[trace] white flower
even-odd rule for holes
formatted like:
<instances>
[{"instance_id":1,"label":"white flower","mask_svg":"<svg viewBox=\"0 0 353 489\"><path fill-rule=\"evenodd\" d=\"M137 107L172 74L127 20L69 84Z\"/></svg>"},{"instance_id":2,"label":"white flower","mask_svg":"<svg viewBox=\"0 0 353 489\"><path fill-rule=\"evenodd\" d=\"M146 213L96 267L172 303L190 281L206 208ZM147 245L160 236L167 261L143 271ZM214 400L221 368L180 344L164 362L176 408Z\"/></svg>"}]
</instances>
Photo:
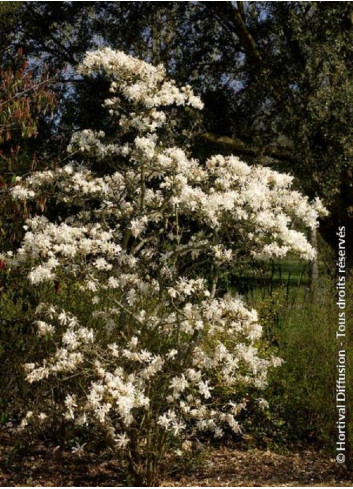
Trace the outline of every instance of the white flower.
<instances>
[{"instance_id":1,"label":"white flower","mask_svg":"<svg viewBox=\"0 0 353 489\"><path fill-rule=\"evenodd\" d=\"M55 331L55 327L43 321L37 321L38 334L39 336L50 335L54 333Z\"/></svg>"},{"instance_id":2,"label":"white flower","mask_svg":"<svg viewBox=\"0 0 353 489\"><path fill-rule=\"evenodd\" d=\"M80 457L83 455L84 455L85 451L84 449L86 445L86 443L81 444L81 445L77 443L72 449L72 453Z\"/></svg>"},{"instance_id":3,"label":"white flower","mask_svg":"<svg viewBox=\"0 0 353 489\"><path fill-rule=\"evenodd\" d=\"M136 237L137 237L145 230L148 220L147 216L143 216L142 218L134 220L131 221L130 228L133 236Z\"/></svg>"},{"instance_id":4,"label":"white flower","mask_svg":"<svg viewBox=\"0 0 353 489\"><path fill-rule=\"evenodd\" d=\"M221 428L217 427L214 430L214 434L215 438L222 438L224 436L224 432Z\"/></svg>"},{"instance_id":5,"label":"white flower","mask_svg":"<svg viewBox=\"0 0 353 489\"><path fill-rule=\"evenodd\" d=\"M130 441L129 437L124 433L120 435L119 435L115 438L115 442L118 448L121 449L125 449L129 443Z\"/></svg>"},{"instance_id":6,"label":"white flower","mask_svg":"<svg viewBox=\"0 0 353 489\"><path fill-rule=\"evenodd\" d=\"M269 404L265 399L261 398L259 398L258 401L259 407L264 410L270 409L269 408Z\"/></svg>"},{"instance_id":7,"label":"white flower","mask_svg":"<svg viewBox=\"0 0 353 489\"><path fill-rule=\"evenodd\" d=\"M179 377L174 377L170 383L170 388L174 390L176 392L182 392L188 387L189 383L183 374Z\"/></svg>"},{"instance_id":8,"label":"white flower","mask_svg":"<svg viewBox=\"0 0 353 489\"><path fill-rule=\"evenodd\" d=\"M175 349L170 350L167 354L167 359L169 360L174 358L178 353L179 352Z\"/></svg>"},{"instance_id":9,"label":"white flower","mask_svg":"<svg viewBox=\"0 0 353 489\"><path fill-rule=\"evenodd\" d=\"M68 314L63 310L58 316L58 319L61 325L65 325L64 326L68 324L69 320L70 319Z\"/></svg>"},{"instance_id":10,"label":"white flower","mask_svg":"<svg viewBox=\"0 0 353 489\"><path fill-rule=\"evenodd\" d=\"M33 198L35 195L34 191L26 188L19 185L18 185L14 187L11 192L13 197L16 199L23 200L25 200L29 198Z\"/></svg>"},{"instance_id":11,"label":"white flower","mask_svg":"<svg viewBox=\"0 0 353 489\"><path fill-rule=\"evenodd\" d=\"M111 276L110 278L109 276L108 282L108 286L113 289L118 288L120 284L118 280L115 277Z\"/></svg>"},{"instance_id":12,"label":"white flower","mask_svg":"<svg viewBox=\"0 0 353 489\"><path fill-rule=\"evenodd\" d=\"M66 409L65 418L69 420L72 419L74 419L75 415L74 411L77 406L77 404L76 397L73 395L67 395L64 402Z\"/></svg>"},{"instance_id":13,"label":"white flower","mask_svg":"<svg viewBox=\"0 0 353 489\"><path fill-rule=\"evenodd\" d=\"M86 289L90 291L95 292L97 291L99 287L96 281L94 280L88 280L86 284Z\"/></svg>"},{"instance_id":14,"label":"white flower","mask_svg":"<svg viewBox=\"0 0 353 489\"><path fill-rule=\"evenodd\" d=\"M107 262L104 258L100 257L94 262L94 266L99 270L110 270L112 269L112 265Z\"/></svg>"},{"instance_id":15,"label":"white flower","mask_svg":"<svg viewBox=\"0 0 353 489\"><path fill-rule=\"evenodd\" d=\"M211 395L210 391L212 388L208 386L209 381L200 381L198 384L199 390L202 395L207 399L211 397Z\"/></svg>"},{"instance_id":16,"label":"white flower","mask_svg":"<svg viewBox=\"0 0 353 489\"><path fill-rule=\"evenodd\" d=\"M51 270L51 269L46 266L39 265L33 269L29 274L28 277L31 283L35 285L45 281L54 280L55 276L55 275Z\"/></svg>"}]
</instances>

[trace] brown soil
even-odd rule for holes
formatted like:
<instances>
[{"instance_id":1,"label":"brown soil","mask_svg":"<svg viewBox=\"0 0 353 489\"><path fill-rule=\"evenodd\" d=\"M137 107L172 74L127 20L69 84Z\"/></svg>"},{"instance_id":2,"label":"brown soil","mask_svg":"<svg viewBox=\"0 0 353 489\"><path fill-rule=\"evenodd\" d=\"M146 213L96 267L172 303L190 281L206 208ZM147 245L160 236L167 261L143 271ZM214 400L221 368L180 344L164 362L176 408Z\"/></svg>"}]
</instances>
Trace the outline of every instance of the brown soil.
<instances>
[{"instance_id":1,"label":"brown soil","mask_svg":"<svg viewBox=\"0 0 353 489\"><path fill-rule=\"evenodd\" d=\"M198 486L213 487L217 486L240 487L265 487L289 487L304 486L353 487L353 483L341 467L327 455L310 451L286 454L279 454L269 451L241 451L231 448L210 449L208 455L198 468L181 470L173 476L169 476L161 482L161 486ZM10 437L0 434L0 487L46 487L58 486L81 487L115 487L124 485L118 463L106 457L98 457L92 453L80 457L74 456L69 452L60 452L43 444L39 444L25 451L13 448Z\"/></svg>"}]
</instances>

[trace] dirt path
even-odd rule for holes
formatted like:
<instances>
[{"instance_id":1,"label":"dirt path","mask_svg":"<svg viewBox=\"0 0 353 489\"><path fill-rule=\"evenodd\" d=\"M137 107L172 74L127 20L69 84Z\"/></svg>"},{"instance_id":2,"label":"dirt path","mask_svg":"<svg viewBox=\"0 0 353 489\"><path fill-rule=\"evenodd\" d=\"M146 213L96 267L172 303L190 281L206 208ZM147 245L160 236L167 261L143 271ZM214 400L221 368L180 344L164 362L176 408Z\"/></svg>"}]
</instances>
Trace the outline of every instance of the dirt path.
<instances>
[{"instance_id":1,"label":"dirt path","mask_svg":"<svg viewBox=\"0 0 353 489\"><path fill-rule=\"evenodd\" d=\"M288 487L305 486L353 487L353 484L328 455L308 451L283 455L268 451L242 451L228 448L212 449L199 468L187 470L184 475L180 472L163 480L161 486L204 486L208 487L221 486L235 487L274 486ZM24 453L13 448L9 439L4 440L0 439L0 487L10 487L29 486L34 487L53 486L104 487L111 486L115 487L123 485L118 463L106 458L88 454L79 459L67 451L60 456L44 445L39 445Z\"/></svg>"}]
</instances>

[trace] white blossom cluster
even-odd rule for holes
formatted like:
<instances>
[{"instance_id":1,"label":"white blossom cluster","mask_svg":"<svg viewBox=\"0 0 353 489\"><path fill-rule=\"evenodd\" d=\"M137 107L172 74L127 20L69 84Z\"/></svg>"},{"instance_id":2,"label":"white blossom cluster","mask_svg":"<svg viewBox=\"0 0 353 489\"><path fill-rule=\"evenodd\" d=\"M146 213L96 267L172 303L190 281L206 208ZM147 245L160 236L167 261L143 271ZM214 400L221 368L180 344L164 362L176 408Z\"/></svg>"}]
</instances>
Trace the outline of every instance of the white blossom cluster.
<instances>
[{"instance_id":1,"label":"white blossom cluster","mask_svg":"<svg viewBox=\"0 0 353 489\"><path fill-rule=\"evenodd\" d=\"M102 72L112 80L110 91L113 95L118 92L133 102L142 104L146 108L162 107L174 104L179 105L189 105L193 107L201 109L203 105L200 99L195 96L190 86L185 86L179 89L175 82L167 79L164 67L160 65L156 67L150 64L141 61L120 51L116 51L107 47L100 50L88 52L78 70L79 73L92 76L92 73ZM119 96L117 99L115 97L105 100L105 104L111 110L115 109L116 105L119 101ZM154 111L152 117L157 121L164 118L161 112ZM133 113L131 116L132 120L137 115Z\"/></svg>"},{"instance_id":2,"label":"white blossom cluster","mask_svg":"<svg viewBox=\"0 0 353 489\"><path fill-rule=\"evenodd\" d=\"M78 71L85 76L103 72L111 81L111 97L104 102L114 123L132 136L129 142L105 141L105 133L86 130L73 135L69 151L101 160L116 158L116 170L105 176L97 176L94 171L72 162L60 169L35 173L17 184L12 193L16 199L43 202L58 209L57 218L35 217L27 220L24 241L15 256L0 255L9 265L26 267L31 284L44 286L60 280L87 303L88 317L79 310L71 312L60 310L58 304L41 305L38 310L38 335L52 337L55 347L49 359L26 365L29 383L46 379L84 379L76 390L74 382L68 382L68 392L63 407L63 417L78 424L102 426L117 448L133 450L151 443L161 447L170 436L182 439L192 436L195 430L209 431L219 438L227 428L238 434L242 429L235 417L247 407L243 393L252 388L266 387L268 369L281 363L279 359L268 355L261 346L262 330L255 311L247 308L239 296L219 294L218 279L240 260L249 257L260 259L284 257L290 251L307 260L315 257L302 229L317 227L318 217L326 212L319 201L313 203L292 188L292 177L258 166L250 166L233 156L214 156L203 162L192 159L182 148L165 146L160 130L168 125L167 106L188 105L200 109L202 104L189 87L180 88L166 77L165 71L120 52L106 48L87 54ZM120 108L123 98L134 107L127 115ZM260 398L259 407L266 407L266 401Z\"/></svg>"}]
</instances>

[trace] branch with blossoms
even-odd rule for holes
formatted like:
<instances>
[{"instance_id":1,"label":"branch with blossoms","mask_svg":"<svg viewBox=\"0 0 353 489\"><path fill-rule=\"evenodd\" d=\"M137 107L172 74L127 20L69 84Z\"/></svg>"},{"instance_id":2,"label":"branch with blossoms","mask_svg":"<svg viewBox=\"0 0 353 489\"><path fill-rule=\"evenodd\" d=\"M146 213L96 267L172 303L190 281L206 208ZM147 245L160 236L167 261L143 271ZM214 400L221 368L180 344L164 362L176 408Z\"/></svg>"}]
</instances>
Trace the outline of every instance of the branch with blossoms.
<instances>
[{"instance_id":1,"label":"branch with blossoms","mask_svg":"<svg viewBox=\"0 0 353 489\"><path fill-rule=\"evenodd\" d=\"M200 432L220 438L230 431L240 436L242 428L237 418L249 402L246 393L265 389L269 370L282 362L266 348L256 311L248 309L239 295L221 293L217 281L242 259L252 258L258 260L282 257L291 252L304 259L312 259L316 254L302 231L303 227L316 228L319 216L326 212L319 201L312 202L292 188L292 177L258 166L249 166L235 157L216 155L204 162L194 159L185 145L182 149L172 142L173 133L180 139L177 128L166 115L187 106L195 110L202 110L202 103L189 86L180 88L168 78L162 66L155 67L118 51L104 48L87 54L78 70L84 77L103 73L111 82L110 95L105 102L116 137L107 141L104 133L87 129L73 135L67 151L87 157L87 166L73 162L52 171L37 172L18 182L11 195L22 202L47 200L39 215L27 221L24 241L14 256L1 253L0 257L13 271L19 267L27 273L30 283L41 290L58 280L64 285L50 304L38 305L37 334L53 338L53 347L48 358L27 363L27 380L32 383L60 383L66 395L59 408L66 422L90 428L91 433L104 432L116 454L122 457L135 482L151 485L158 483L164 455L190 449L193 438ZM98 177L91 161L109 162L107 174ZM257 394L259 409L267 403Z\"/></svg>"}]
</instances>

